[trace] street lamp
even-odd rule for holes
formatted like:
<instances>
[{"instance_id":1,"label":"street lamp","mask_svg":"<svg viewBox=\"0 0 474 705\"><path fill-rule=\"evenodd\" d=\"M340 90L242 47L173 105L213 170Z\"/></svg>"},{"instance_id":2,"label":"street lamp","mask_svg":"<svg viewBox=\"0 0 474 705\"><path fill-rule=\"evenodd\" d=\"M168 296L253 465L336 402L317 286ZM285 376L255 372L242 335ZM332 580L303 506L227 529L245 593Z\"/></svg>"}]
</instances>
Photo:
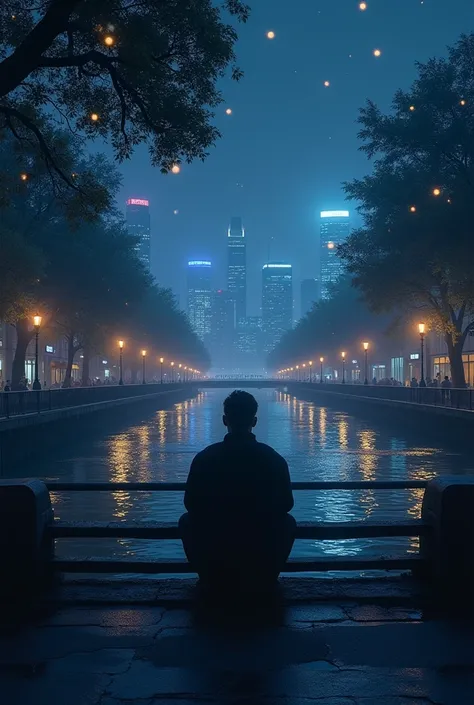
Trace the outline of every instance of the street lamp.
<instances>
[{"instance_id":1,"label":"street lamp","mask_svg":"<svg viewBox=\"0 0 474 705\"><path fill-rule=\"evenodd\" d=\"M179 376L179 381L181 384L182 379L181 372L182 365L181 362L178 366L179 370L178 374Z\"/></svg>"},{"instance_id":2,"label":"street lamp","mask_svg":"<svg viewBox=\"0 0 474 705\"><path fill-rule=\"evenodd\" d=\"M309 361L310 373L310 379L309 377L310 385L312 382L312 369L313 361Z\"/></svg>"},{"instance_id":3,"label":"street lamp","mask_svg":"<svg viewBox=\"0 0 474 705\"><path fill-rule=\"evenodd\" d=\"M174 366L175 364L173 360L170 364L171 364L171 378L172 384L174 381Z\"/></svg>"},{"instance_id":4,"label":"street lamp","mask_svg":"<svg viewBox=\"0 0 474 705\"><path fill-rule=\"evenodd\" d=\"M163 367L164 359L162 356L160 359L160 383L163 384Z\"/></svg>"},{"instance_id":5,"label":"street lamp","mask_svg":"<svg viewBox=\"0 0 474 705\"><path fill-rule=\"evenodd\" d=\"M187 373L187 369L188 369L186 365L184 368L184 382L188 381L189 378Z\"/></svg>"},{"instance_id":6,"label":"street lamp","mask_svg":"<svg viewBox=\"0 0 474 705\"><path fill-rule=\"evenodd\" d=\"M306 365L305 363L301 366L305 369L303 369L303 374L302 372L303 377L302 381L305 382L306 380Z\"/></svg>"},{"instance_id":7,"label":"street lamp","mask_svg":"<svg viewBox=\"0 0 474 705\"><path fill-rule=\"evenodd\" d=\"M123 340L119 340L118 342L120 354L119 357L119 366L120 372L119 385L123 385L124 384L123 379L123 352L124 342Z\"/></svg>"},{"instance_id":8,"label":"street lamp","mask_svg":"<svg viewBox=\"0 0 474 705\"><path fill-rule=\"evenodd\" d=\"M320 357L320 384L324 383L323 382L323 369L324 357Z\"/></svg>"},{"instance_id":9,"label":"street lamp","mask_svg":"<svg viewBox=\"0 0 474 705\"><path fill-rule=\"evenodd\" d=\"M342 352L341 354L342 360L342 384L345 384L345 362L346 352Z\"/></svg>"},{"instance_id":10,"label":"street lamp","mask_svg":"<svg viewBox=\"0 0 474 705\"><path fill-rule=\"evenodd\" d=\"M424 349L425 327L425 323L419 323L418 328L420 336L421 350L421 377L419 386L425 388L426 384L424 377Z\"/></svg>"},{"instance_id":11,"label":"street lamp","mask_svg":"<svg viewBox=\"0 0 474 705\"><path fill-rule=\"evenodd\" d=\"M297 373L297 380L299 383L300 379L300 370L299 372L300 368L298 364L296 367Z\"/></svg>"},{"instance_id":12,"label":"street lamp","mask_svg":"<svg viewBox=\"0 0 474 705\"><path fill-rule=\"evenodd\" d=\"M365 356L365 378L364 385L368 385L368 355L369 343L364 341L363 345Z\"/></svg>"},{"instance_id":13,"label":"street lamp","mask_svg":"<svg viewBox=\"0 0 474 705\"><path fill-rule=\"evenodd\" d=\"M35 331L35 378L33 384L33 390L41 390L41 384L39 378L39 362L38 358L39 338L39 331L41 324L43 318L39 315L35 315L33 318L34 327Z\"/></svg>"},{"instance_id":14,"label":"street lamp","mask_svg":"<svg viewBox=\"0 0 474 705\"><path fill-rule=\"evenodd\" d=\"M142 358L142 384L146 384L146 361L145 363L147 352L144 348L141 352Z\"/></svg>"}]
</instances>

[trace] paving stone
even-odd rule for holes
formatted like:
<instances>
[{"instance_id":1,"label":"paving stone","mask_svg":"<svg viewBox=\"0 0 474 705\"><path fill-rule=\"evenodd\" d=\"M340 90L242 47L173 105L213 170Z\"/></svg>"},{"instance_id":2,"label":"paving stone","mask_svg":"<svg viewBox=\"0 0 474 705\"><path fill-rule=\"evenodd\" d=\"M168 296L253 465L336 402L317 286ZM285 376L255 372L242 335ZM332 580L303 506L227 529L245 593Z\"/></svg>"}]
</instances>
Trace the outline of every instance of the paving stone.
<instances>
[{"instance_id":1,"label":"paving stone","mask_svg":"<svg viewBox=\"0 0 474 705\"><path fill-rule=\"evenodd\" d=\"M126 608L119 607L115 608L98 608L94 609L74 608L60 611L47 618L42 619L38 626L127 626L131 627L138 626L151 626L160 622L165 611L165 608L150 608L134 607Z\"/></svg>"},{"instance_id":2,"label":"paving stone","mask_svg":"<svg viewBox=\"0 0 474 705\"><path fill-rule=\"evenodd\" d=\"M286 610L285 623L291 625L295 622L336 622L348 619L343 607L331 605L317 605L305 605L290 607Z\"/></svg>"},{"instance_id":3,"label":"paving stone","mask_svg":"<svg viewBox=\"0 0 474 705\"><path fill-rule=\"evenodd\" d=\"M193 614L190 610L176 609L167 609L163 614L160 623L160 628L163 629L192 627L194 624L194 618Z\"/></svg>"},{"instance_id":4,"label":"paving stone","mask_svg":"<svg viewBox=\"0 0 474 705\"><path fill-rule=\"evenodd\" d=\"M154 696L168 694L175 696L191 696L196 693L202 695L206 693L210 694L205 678L198 671L179 668L158 668L149 661L137 660L132 662L131 668L126 673L114 676L106 692L113 698L122 699L139 699L153 698Z\"/></svg>"},{"instance_id":5,"label":"paving stone","mask_svg":"<svg viewBox=\"0 0 474 705\"><path fill-rule=\"evenodd\" d=\"M7 705L97 705L111 683L111 676L82 673L59 673L54 669L47 669L41 678L34 678L28 679L3 676L0 681L2 703Z\"/></svg>"},{"instance_id":6,"label":"paving stone","mask_svg":"<svg viewBox=\"0 0 474 705\"><path fill-rule=\"evenodd\" d=\"M415 610L390 608L377 605L359 605L347 610L349 617L355 621L360 622L373 622L396 621L406 621L421 620L422 616L421 611Z\"/></svg>"}]
</instances>

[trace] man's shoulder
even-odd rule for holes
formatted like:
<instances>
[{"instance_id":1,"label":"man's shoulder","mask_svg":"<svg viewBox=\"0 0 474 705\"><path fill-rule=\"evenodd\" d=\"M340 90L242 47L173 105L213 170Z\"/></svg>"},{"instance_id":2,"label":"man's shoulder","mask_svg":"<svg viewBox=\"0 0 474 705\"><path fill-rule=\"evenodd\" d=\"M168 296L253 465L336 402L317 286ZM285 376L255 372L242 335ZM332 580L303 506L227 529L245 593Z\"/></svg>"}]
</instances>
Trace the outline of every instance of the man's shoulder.
<instances>
[{"instance_id":1,"label":"man's shoulder","mask_svg":"<svg viewBox=\"0 0 474 705\"><path fill-rule=\"evenodd\" d=\"M197 454L194 459L196 461L202 460L218 454L223 450L224 446L224 442L220 441L222 442L217 442L208 446L199 452Z\"/></svg>"},{"instance_id":2,"label":"man's shoulder","mask_svg":"<svg viewBox=\"0 0 474 705\"><path fill-rule=\"evenodd\" d=\"M286 461L275 449L268 445L257 441L256 445L260 453L264 454L276 461L280 461L282 463L286 464Z\"/></svg>"}]
</instances>

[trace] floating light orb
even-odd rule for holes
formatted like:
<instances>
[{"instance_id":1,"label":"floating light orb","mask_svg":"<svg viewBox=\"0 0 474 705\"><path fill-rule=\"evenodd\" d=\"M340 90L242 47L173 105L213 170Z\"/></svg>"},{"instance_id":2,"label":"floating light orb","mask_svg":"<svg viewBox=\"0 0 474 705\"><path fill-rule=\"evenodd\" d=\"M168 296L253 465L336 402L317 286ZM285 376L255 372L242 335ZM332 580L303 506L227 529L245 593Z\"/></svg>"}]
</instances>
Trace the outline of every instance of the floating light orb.
<instances>
[{"instance_id":1,"label":"floating light orb","mask_svg":"<svg viewBox=\"0 0 474 705\"><path fill-rule=\"evenodd\" d=\"M373 55L378 58L379 57L380 57L382 53L380 49L376 49L373 51Z\"/></svg>"},{"instance_id":2,"label":"floating light orb","mask_svg":"<svg viewBox=\"0 0 474 705\"><path fill-rule=\"evenodd\" d=\"M108 35L104 38L104 44L109 47L113 46L115 42L115 40L112 36Z\"/></svg>"},{"instance_id":3,"label":"floating light orb","mask_svg":"<svg viewBox=\"0 0 474 705\"><path fill-rule=\"evenodd\" d=\"M325 87L329 87L330 85L330 83L327 79L325 82L324 80L324 85Z\"/></svg>"},{"instance_id":4,"label":"floating light orb","mask_svg":"<svg viewBox=\"0 0 474 705\"><path fill-rule=\"evenodd\" d=\"M334 249L335 248L335 244L333 242L329 242L327 246L329 250L330 249Z\"/></svg>"},{"instance_id":5,"label":"floating light orb","mask_svg":"<svg viewBox=\"0 0 474 705\"><path fill-rule=\"evenodd\" d=\"M268 39L272 40L274 39L276 35L274 31L270 30L271 31L268 31L266 35Z\"/></svg>"},{"instance_id":6,"label":"floating light orb","mask_svg":"<svg viewBox=\"0 0 474 705\"><path fill-rule=\"evenodd\" d=\"M411 112L415 111L415 106L413 105L412 104L409 108L409 109Z\"/></svg>"},{"instance_id":7,"label":"floating light orb","mask_svg":"<svg viewBox=\"0 0 474 705\"><path fill-rule=\"evenodd\" d=\"M28 175L25 173L21 173L20 175L20 179L23 181L27 181L28 179Z\"/></svg>"},{"instance_id":8,"label":"floating light orb","mask_svg":"<svg viewBox=\"0 0 474 705\"><path fill-rule=\"evenodd\" d=\"M171 172L174 174L179 174L181 170L179 165L178 164L174 164L171 169Z\"/></svg>"},{"instance_id":9,"label":"floating light orb","mask_svg":"<svg viewBox=\"0 0 474 705\"><path fill-rule=\"evenodd\" d=\"M410 211L411 213L415 213L416 211L417 210L415 206L410 206Z\"/></svg>"},{"instance_id":10,"label":"floating light orb","mask_svg":"<svg viewBox=\"0 0 474 705\"><path fill-rule=\"evenodd\" d=\"M434 196L439 197L441 193L441 191L438 187L434 188L432 192Z\"/></svg>"},{"instance_id":11,"label":"floating light orb","mask_svg":"<svg viewBox=\"0 0 474 705\"><path fill-rule=\"evenodd\" d=\"M461 107L462 106L465 106L466 104L466 100L462 99L460 102Z\"/></svg>"},{"instance_id":12,"label":"floating light orb","mask_svg":"<svg viewBox=\"0 0 474 705\"><path fill-rule=\"evenodd\" d=\"M367 3L365 2L360 2L359 4L359 8L362 12L363 11L367 10Z\"/></svg>"},{"instance_id":13,"label":"floating light orb","mask_svg":"<svg viewBox=\"0 0 474 705\"><path fill-rule=\"evenodd\" d=\"M97 113L93 113L90 115L90 119L95 122L99 120L99 115Z\"/></svg>"},{"instance_id":14,"label":"floating light orb","mask_svg":"<svg viewBox=\"0 0 474 705\"><path fill-rule=\"evenodd\" d=\"M233 112L231 108L227 108L225 112L226 112L227 115L231 115L232 113Z\"/></svg>"},{"instance_id":15,"label":"floating light orb","mask_svg":"<svg viewBox=\"0 0 474 705\"><path fill-rule=\"evenodd\" d=\"M174 215L178 215L179 214L179 210L177 209L176 208L173 212Z\"/></svg>"}]
</instances>

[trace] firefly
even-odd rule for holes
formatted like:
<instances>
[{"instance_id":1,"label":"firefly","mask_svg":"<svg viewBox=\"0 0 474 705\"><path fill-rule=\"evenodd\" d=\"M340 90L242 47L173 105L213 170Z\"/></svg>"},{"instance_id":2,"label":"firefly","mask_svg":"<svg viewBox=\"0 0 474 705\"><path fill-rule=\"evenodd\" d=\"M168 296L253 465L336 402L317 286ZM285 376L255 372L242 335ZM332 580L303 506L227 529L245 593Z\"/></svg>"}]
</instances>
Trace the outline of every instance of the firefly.
<instances>
[{"instance_id":1,"label":"firefly","mask_svg":"<svg viewBox=\"0 0 474 705\"><path fill-rule=\"evenodd\" d=\"M93 113L90 115L90 119L95 122L99 120L99 115L97 113Z\"/></svg>"},{"instance_id":2,"label":"firefly","mask_svg":"<svg viewBox=\"0 0 474 705\"><path fill-rule=\"evenodd\" d=\"M373 51L373 55L378 58L379 57L380 57L382 53L380 49L376 49Z\"/></svg>"},{"instance_id":3,"label":"firefly","mask_svg":"<svg viewBox=\"0 0 474 705\"><path fill-rule=\"evenodd\" d=\"M20 179L23 181L27 181L28 177L29 176L25 173L21 173L20 175Z\"/></svg>"},{"instance_id":4,"label":"firefly","mask_svg":"<svg viewBox=\"0 0 474 705\"><path fill-rule=\"evenodd\" d=\"M276 35L274 31L268 31L266 35L268 39L272 40L274 39Z\"/></svg>"},{"instance_id":5,"label":"firefly","mask_svg":"<svg viewBox=\"0 0 474 705\"><path fill-rule=\"evenodd\" d=\"M180 173L180 167L178 164L174 164L171 169L171 171L173 174L177 174Z\"/></svg>"},{"instance_id":6,"label":"firefly","mask_svg":"<svg viewBox=\"0 0 474 705\"><path fill-rule=\"evenodd\" d=\"M466 102L463 98L460 102L461 107L462 106L465 106L466 104Z\"/></svg>"},{"instance_id":7,"label":"firefly","mask_svg":"<svg viewBox=\"0 0 474 705\"><path fill-rule=\"evenodd\" d=\"M415 106L413 105L412 104L409 108L409 109L411 112L415 111Z\"/></svg>"},{"instance_id":8,"label":"firefly","mask_svg":"<svg viewBox=\"0 0 474 705\"><path fill-rule=\"evenodd\" d=\"M232 113L233 112L231 108L227 108L225 112L226 112L227 115L231 115Z\"/></svg>"},{"instance_id":9,"label":"firefly","mask_svg":"<svg viewBox=\"0 0 474 705\"><path fill-rule=\"evenodd\" d=\"M329 87L330 85L330 83L327 79L325 82L324 80L324 85L325 87Z\"/></svg>"},{"instance_id":10,"label":"firefly","mask_svg":"<svg viewBox=\"0 0 474 705\"><path fill-rule=\"evenodd\" d=\"M438 188L434 188L432 192L434 196L438 197L441 194L441 190Z\"/></svg>"},{"instance_id":11,"label":"firefly","mask_svg":"<svg viewBox=\"0 0 474 705\"><path fill-rule=\"evenodd\" d=\"M411 206L410 208L410 212L413 213L417 212L415 211L417 210L415 206Z\"/></svg>"}]
</instances>

